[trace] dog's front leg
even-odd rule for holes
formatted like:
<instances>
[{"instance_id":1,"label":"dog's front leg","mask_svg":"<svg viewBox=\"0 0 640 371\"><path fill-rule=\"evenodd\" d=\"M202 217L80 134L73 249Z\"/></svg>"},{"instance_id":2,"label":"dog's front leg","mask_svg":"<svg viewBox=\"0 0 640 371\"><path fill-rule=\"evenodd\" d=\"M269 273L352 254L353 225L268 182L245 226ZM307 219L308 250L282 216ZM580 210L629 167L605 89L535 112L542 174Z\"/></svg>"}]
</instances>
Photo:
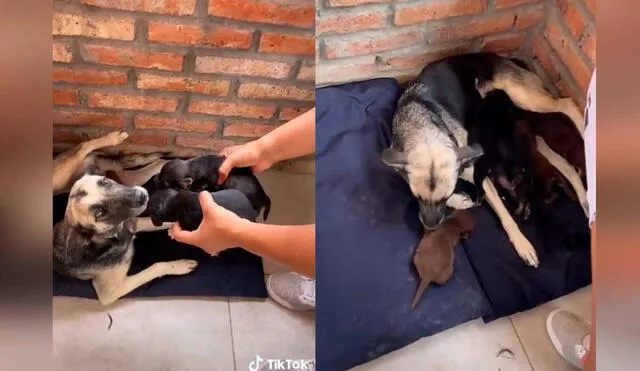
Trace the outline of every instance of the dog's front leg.
<instances>
[{"instance_id":1,"label":"dog's front leg","mask_svg":"<svg viewBox=\"0 0 640 371\"><path fill-rule=\"evenodd\" d=\"M178 260L176 261L156 263L144 270L132 276L126 276L130 264L123 264L112 269L111 271L103 273L92 282L100 303L104 306L109 305L141 286L155 279L168 275L184 275L193 271L198 265L197 261L191 260Z\"/></svg>"},{"instance_id":2,"label":"dog's front leg","mask_svg":"<svg viewBox=\"0 0 640 371\"><path fill-rule=\"evenodd\" d=\"M519 256L524 260L527 265L536 267L540 264L535 249L525 236L523 235L515 221L507 210L499 196L496 188L489 178L485 178L482 183L482 186L485 193L485 198L489 204L496 213L503 227Z\"/></svg>"},{"instance_id":3,"label":"dog's front leg","mask_svg":"<svg viewBox=\"0 0 640 371\"><path fill-rule=\"evenodd\" d=\"M588 207L585 188L579 175L574 167L565 159L550 148L546 143L543 138L536 136L537 151L545 157L554 168L555 168L568 180L575 192L586 216L588 217Z\"/></svg>"},{"instance_id":4,"label":"dog's front leg","mask_svg":"<svg viewBox=\"0 0 640 371\"><path fill-rule=\"evenodd\" d=\"M165 222L160 226L155 226L152 222L150 217L139 217L135 219L135 232L148 232L168 229L172 227L174 223L172 222Z\"/></svg>"}]
</instances>

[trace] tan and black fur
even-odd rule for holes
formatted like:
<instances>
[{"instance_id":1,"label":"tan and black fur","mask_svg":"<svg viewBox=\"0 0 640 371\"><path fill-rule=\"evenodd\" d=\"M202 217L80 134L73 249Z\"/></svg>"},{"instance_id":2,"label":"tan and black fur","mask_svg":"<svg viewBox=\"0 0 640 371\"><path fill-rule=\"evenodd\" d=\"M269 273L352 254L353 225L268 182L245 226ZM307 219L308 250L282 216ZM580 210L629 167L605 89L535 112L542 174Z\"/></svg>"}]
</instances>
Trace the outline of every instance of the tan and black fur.
<instances>
[{"instance_id":1,"label":"tan and black fur","mask_svg":"<svg viewBox=\"0 0 640 371\"><path fill-rule=\"evenodd\" d=\"M420 278L420 283L413 300L412 304L412 308L414 308L431 282L441 285L449 281L454 272L453 268L455 256L455 248L462 239L468 238L473 231L475 226L475 221L474 216L469 210L455 210L451 218L446 220L436 229L432 231L426 230L424 235L413 257L413 263Z\"/></svg>"},{"instance_id":2,"label":"tan and black fur","mask_svg":"<svg viewBox=\"0 0 640 371\"><path fill-rule=\"evenodd\" d=\"M484 177L479 183L474 175L474 162L484 154L482 146L468 138L469 126L482 121L470 119L483 97L490 91L497 89L505 91L518 107L538 112L563 112L571 118L582 133L579 123L584 121L579 111L569 99L556 99L544 89L541 80L520 61L508 59L493 53L473 53L449 57L435 62L425 67L416 80L401 96L393 122L392 145L382 153L382 160L388 165L399 171L420 203L420 219L426 229L433 229L445 220L451 209L465 209L476 205L466 195L454 193L456 183L459 178L480 187L486 200L498 216L517 253L528 265L537 267L539 263L535 249L519 229L503 203L490 177ZM539 150L561 173L566 174L539 143L540 138L536 138Z\"/></svg>"},{"instance_id":3,"label":"tan and black fur","mask_svg":"<svg viewBox=\"0 0 640 371\"><path fill-rule=\"evenodd\" d=\"M69 198L64 219L54 226L53 247L53 267L56 272L80 279L91 279L101 305L108 305L142 285L156 278L166 275L180 275L190 273L198 263L191 260L181 260L170 262L160 262L132 276L127 276L134 253L133 241L136 233L170 228L171 223L166 223L159 227L155 227L149 218L137 218L146 208L149 196L146 190L138 185L131 186L120 184L102 175L89 174L94 166L100 168L89 157L92 151L100 148L119 144L129 136L124 132L115 132L84 143L60 155L54 162L53 176L54 182L54 193L62 193L69 186ZM152 163L150 168L143 172L142 177L138 177L137 182L150 178L158 165Z\"/></svg>"}]
</instances>

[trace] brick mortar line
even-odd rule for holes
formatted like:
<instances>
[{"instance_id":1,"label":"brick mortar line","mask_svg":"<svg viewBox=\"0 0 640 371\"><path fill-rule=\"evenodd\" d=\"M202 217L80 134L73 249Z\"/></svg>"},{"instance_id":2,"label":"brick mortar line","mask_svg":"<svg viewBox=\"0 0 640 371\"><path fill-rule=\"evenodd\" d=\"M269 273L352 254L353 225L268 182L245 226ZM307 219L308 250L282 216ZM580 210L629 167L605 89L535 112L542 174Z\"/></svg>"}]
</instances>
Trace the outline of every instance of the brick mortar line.
<instances>
[{"instance_id":1,"label":"brick mortar line","mask_svg":"<svg viewBox=\"0 0 640 371\"><path fill-rule=\"evenodd\" d=\"M384 11L382 12L390 11L393 13L393 3L374 3L372 4L363 4L358 6L346 8L327 8L323 9L320 13L316 13L316 21L322 21L326 17L334 16L339 15L366 15L372 12L377 12Z\"/></svg>"},{"instance_id":2,"label":"brick mortar line","mask_svg":"<svg viewBox=\"0 0 640 371\"><path fill-rule=\"evenodd\" d=\"M314 31L314 24L308 27L304 27L287 24L281 25L261 22L245 21L208 15L208 6L206 18L198 14L198 5L196 2L196 9L193 15L177 15L124 10L123 9L96 7L83 4L66 4L54 1L54 4L58 4L54 6L54 12L72 13L74 10L81 15L111 16L115 18L123 18L144 19L148 21L171 21L165 23L190 23L194 25L198 25L200 20L206 20L217 26L239 25L241 27L259 28L265 30L272 30L276 32L287 29L293 32L306 31ZM56 6L60 9L55 9Z\"/></svg>"},{"instance_id":3,"label":"brick mortar line","mask_svg":"<svg viewBox=\"0 0 640 371\"><path fill-rule=\"evenodd\" d=\"M307 55L300 55L277 53L272 53L230 48L221 48L184 44L168 44L156 42L145 42L144 44L134 41L94 38L83 36L75 36L71 38L77 42L82 42L81 46L90 45L106 46L116 48L128 48L148 52L162 53L185 54L192 48L197 56L210 56L227 57L232 58L237 57L251 59L262 59L260 58L252 58L249 56L263 56L262 60L271 61L292 62L298 59L313 59L315 56ZM58 41L54 35L53 42Z\"/></svg>"},{"instance_id":4,"label":"brick mortar line","mask_svg":"<svg viewBox=\"0 0 640 371\"><path fill-rule=\"evenodd\" d=\"M552 62L553 66L557 70L561 80L555 81L551 81L554 85L554 87L557 82L561 81L567 84L572 91L577 92L581 92L581 91L567 66L564 64L551 45L544 35L540 35L541 39L540 41Z\"/></svg>"},{"instance_id":5,"label":"brick mortar line","mask_svg":"<svg viewBox=\"0 0 640 371\"><path fill-rule=\"evenodd\" d=\"M106 113L104 109L96 108L90 108L75 106L68 106L54 105L54 113L58 113L65 114L69 113L88 114L105 114L117 116L122 116L133 113L132 117L143 116L156 117L160 119L179 119L209 122L220 122L224 121L228 123L235 124L242 123L260 125L271 125L276 126L286 121L279 119L272 123L272 119L247 118L236 116L224 116L211 114L193 113L180 114L176 111L172 112L144 111L133 111L121 109L106 109ZM313 102L309 102L308 106L294 108L300 108L309 109L313 107ZM71 127L84 126L82 125L66 125ZM283 108L293 108L291 107L280 107Z\"/></svg>"},{"instance_id":6,"label":"brick mortar line","mask_svg":"<svg viewBox=\"0 0 640 371\"><path fill-rule=\"evenodd\" d=\"M595 15L589 10L584 1L570 1L574 4L579 8L580 13L585 16L586 19L588 24L593 25L595 26L596 22Z\"/></svg>"},{"instance_id":7,"label":"brick mortar line","mask_svg":"<svg viewBox=\"0 0 640 371\"><path fill-rule=\"evenodd\" d=\"M408 25L398 26L394 26L393 31L399 33L421 30L427 33L441 26L451 26L451 23L463 23L477 20L503 17L508 15L512 16L530 13L534 13L544 8L541 4L526 4L516 8L512 8L489 13L485 12L476 14L452 16L437 20L426 21L419 23ZM382 36L391 30L385 29L380 30L364 30L351 33L337 35L323 35L319 37L324 41L329 40L343 40L348 41L350 37L351 39L370 35L374 38L376 33Z\"/></svg>"},{"instance_id":8,"label":"brick mortar line","mask_svg":"<svg viewBox=\"0 0 640 371\"><path fill-rule=\"evenodd\" d=\"M73 70L77 68L84 70L96 70L106 72L121 72L128 73L131 69L136 74L151 74L163 77L174 78L187 78L209 82L224 81L231 81L238 78L244 79L251 82L278 85L282 85L302 87L313 87L313 82L295 79L287 77L282 79L263 76L258 76L240 75L225 73L205 73L161 70L150 68L144 68L129 66L114 66L91 62L82 61L81 63L74 62L70 63L60 62L54 62L53 68L59 68ZM63 83L71 85L88 85L86 84L81 84ZM126 85L116 85L120 87Z\"/></svg>"}]
</instances>

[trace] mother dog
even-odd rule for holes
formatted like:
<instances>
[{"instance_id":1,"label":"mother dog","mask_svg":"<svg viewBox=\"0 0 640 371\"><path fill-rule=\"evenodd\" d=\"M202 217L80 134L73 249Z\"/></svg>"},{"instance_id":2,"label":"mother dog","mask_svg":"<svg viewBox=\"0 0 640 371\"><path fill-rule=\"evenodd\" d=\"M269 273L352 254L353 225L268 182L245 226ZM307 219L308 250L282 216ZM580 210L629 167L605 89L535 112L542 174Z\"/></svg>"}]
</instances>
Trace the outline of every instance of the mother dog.
<instances>
[{"instance_id":1,"label":"mother dog","mask_svg":"<svg viewBox=\"0 0 640 371\"><path fill-rule=\"evenodd\" d=\"M419 201L420 207L419 218L426 229L434 229L447 217L448 208L461 209L472 207L475 203L463 194L453 194L458 178L474 183L474 161L483 155L483 150L478 144L468 143L468 127L482 120L470 120L470 115L486 93L497 89L504 90L515 104L523 109L538 112L562 112L571 118L579 131L583 132L583 118L577 107L570 99L555 99L543 88L543 84L535 74L523 67L521 62L504 58L492 53L475 53L446 58L425 67L416 80L401 96L393 122L392 146L382 152L382 161L400 172ZM494 184L486 177L481 183L487 201L497 214L518 255L529 265L537 267L539 263L535 249L522 233L502 202Z\"/></svg>"}]
</instances>

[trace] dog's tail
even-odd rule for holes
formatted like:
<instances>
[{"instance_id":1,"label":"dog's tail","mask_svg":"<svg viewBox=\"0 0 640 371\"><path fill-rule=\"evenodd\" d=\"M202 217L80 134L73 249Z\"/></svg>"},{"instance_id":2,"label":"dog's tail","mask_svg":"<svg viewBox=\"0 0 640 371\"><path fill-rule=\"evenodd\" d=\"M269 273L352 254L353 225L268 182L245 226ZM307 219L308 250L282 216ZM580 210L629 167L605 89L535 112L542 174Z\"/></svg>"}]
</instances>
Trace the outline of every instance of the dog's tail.
<instances>
[{"instance_id":1,"label":"dog's tail","mask_svg":"<svg viewBox=\"0 0 640 371\"><path fill-rule=\"evenodd\" d=\"M417 290L412 303L412 308L413 310L423 295L424 292L429 285L430 284L430 280L428 280L422 279Z\"/></svg>"}]
</instances>

